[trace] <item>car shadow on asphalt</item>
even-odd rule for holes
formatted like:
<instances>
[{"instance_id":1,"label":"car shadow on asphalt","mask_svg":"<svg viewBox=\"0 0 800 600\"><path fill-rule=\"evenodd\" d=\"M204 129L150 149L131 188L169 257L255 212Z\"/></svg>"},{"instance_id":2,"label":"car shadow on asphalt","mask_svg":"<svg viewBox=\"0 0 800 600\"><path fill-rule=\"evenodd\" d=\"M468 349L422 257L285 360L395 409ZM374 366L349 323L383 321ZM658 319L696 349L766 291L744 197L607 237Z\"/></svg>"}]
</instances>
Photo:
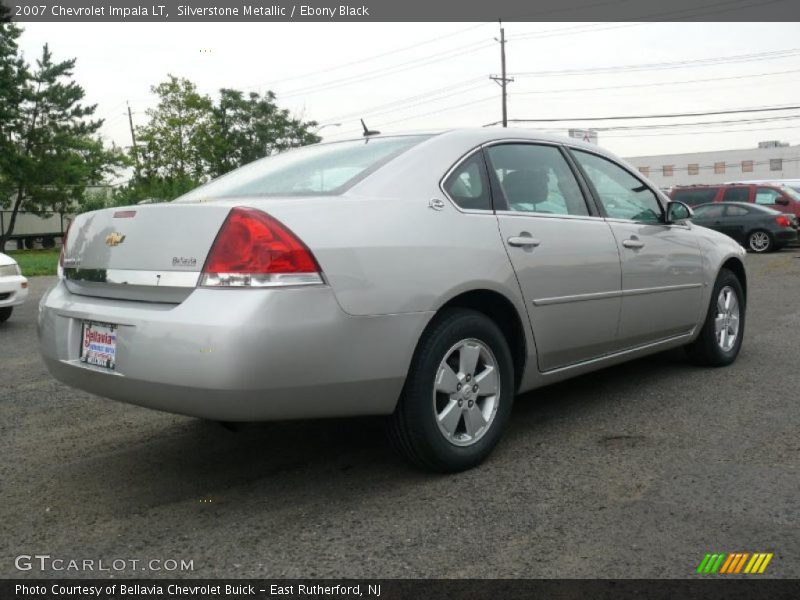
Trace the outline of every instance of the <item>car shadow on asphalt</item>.
<instances>
[{"instance_id":1,"label":"car shadow on asphalt","mask_svg":"<svg viewBox=\"0 0 800 600\"><path fill-rule=\"evenodd\" d=\"M217 423L172 416L172 421L161 429L161 419L149 419L147 424L155 428L146 435L131 431L122 444L116 440L113 452L84 446L81 466L61 471L59 476L78 477L95 504L116 511L126 505L133 509L182 502L219 506L226 503L280 498L283 502L316 494L331 494L331 500L346 501L381 487L390 489L400 485L424 485L442 476L417 471L403 462L391 449L384 433L384 419L379 417L246 424L232 431ZM483 470L502 469L520 439L529 440L551 420L573 420L580 428L581 415L604 402L604 390L614 391L616 403L623 402L626 410L645 410L638 401L649 385L658 387L662 381L689 367L681 352L655 355L530 392L517 398L509 428L499 449L512 451L495 452L483 465L469 472L448 476L468 479L478 477Z\"/></svg>"}]
</instances>

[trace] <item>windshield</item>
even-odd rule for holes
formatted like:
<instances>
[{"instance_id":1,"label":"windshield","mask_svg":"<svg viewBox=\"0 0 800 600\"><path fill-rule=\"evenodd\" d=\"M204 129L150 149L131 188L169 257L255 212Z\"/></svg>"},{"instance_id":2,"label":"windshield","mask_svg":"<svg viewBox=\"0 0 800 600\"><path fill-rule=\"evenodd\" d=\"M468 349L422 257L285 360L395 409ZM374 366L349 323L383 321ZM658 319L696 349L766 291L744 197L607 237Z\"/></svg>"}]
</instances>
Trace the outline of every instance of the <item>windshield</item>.
<instances>
[{"instance_id":1,"label":"windshield","mask_svg":"<svg viewBox=\"0 0 800 600\"><path fill-rule=\"evenodd\" d=\"M311 145L261 159L214 180L178 198L175 202L194 202L212 199L241 196L288 196L333 195L341 193L372 172L409 148L429 138L430 136L416 135L368 139Z\"/></svg>"}]
</instances>

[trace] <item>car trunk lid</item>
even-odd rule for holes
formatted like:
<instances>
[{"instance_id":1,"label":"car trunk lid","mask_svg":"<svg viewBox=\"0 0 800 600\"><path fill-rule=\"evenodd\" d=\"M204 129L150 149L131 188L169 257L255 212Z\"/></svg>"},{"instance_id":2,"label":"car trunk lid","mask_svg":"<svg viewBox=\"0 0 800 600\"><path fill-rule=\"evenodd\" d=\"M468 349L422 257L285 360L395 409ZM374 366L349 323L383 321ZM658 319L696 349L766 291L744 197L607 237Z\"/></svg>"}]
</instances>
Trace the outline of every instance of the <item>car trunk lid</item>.
<instances>
[{"instance_id":1,"label":"car trunk lid","mask_svg":"<svg viewBox=\"0 0 800 600\"><path fill-rule=\"evenodd\" d=\"M71 225L64 253L63 269L67 287L75 294L131 300L178 303L187 297L196 286L206 257L230 209L230 205L166 203L106 209L79 215Z\"/></svg>"}]
</instances>

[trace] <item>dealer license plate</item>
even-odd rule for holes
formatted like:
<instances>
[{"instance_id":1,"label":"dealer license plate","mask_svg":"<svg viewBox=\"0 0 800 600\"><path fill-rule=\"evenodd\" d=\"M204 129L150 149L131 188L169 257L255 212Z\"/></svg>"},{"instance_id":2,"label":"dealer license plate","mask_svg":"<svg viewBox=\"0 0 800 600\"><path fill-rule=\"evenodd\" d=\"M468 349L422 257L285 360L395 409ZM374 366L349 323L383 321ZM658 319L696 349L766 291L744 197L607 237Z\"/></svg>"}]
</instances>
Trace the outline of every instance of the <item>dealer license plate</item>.
<instances>
[{"instance_id":1,"label":"dealer license plate","mask_svg":"<svg viewBox=\"0 0 800 600\"><path fill-rule=\"evenodd\" d=\"M117 325L87 321L83 325L82 341L80 355L80 361L87 364L113 370L116 366Z\"/></svg>"}]
</instances>

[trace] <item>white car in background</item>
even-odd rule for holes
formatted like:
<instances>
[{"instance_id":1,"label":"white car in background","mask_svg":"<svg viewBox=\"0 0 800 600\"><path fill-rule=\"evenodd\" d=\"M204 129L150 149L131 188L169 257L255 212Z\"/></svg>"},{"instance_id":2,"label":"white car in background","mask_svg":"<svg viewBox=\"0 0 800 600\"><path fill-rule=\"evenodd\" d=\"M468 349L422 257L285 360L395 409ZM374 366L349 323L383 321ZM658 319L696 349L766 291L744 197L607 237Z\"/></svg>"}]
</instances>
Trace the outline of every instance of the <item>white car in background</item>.
<instances>
[{"instance_id":1,"label":"white car in background","mask_svg":"<svg viewBox=\"0 0 800 600\"><path fill-rule=\"evenodd\" d=\"M28 295L28 282L26 278L22 276L20 269L15 260L6 254L0 253L0 323L5 322L11 316L14 306L21 305L26 299Z\"/></svg>"}]
</instances>

